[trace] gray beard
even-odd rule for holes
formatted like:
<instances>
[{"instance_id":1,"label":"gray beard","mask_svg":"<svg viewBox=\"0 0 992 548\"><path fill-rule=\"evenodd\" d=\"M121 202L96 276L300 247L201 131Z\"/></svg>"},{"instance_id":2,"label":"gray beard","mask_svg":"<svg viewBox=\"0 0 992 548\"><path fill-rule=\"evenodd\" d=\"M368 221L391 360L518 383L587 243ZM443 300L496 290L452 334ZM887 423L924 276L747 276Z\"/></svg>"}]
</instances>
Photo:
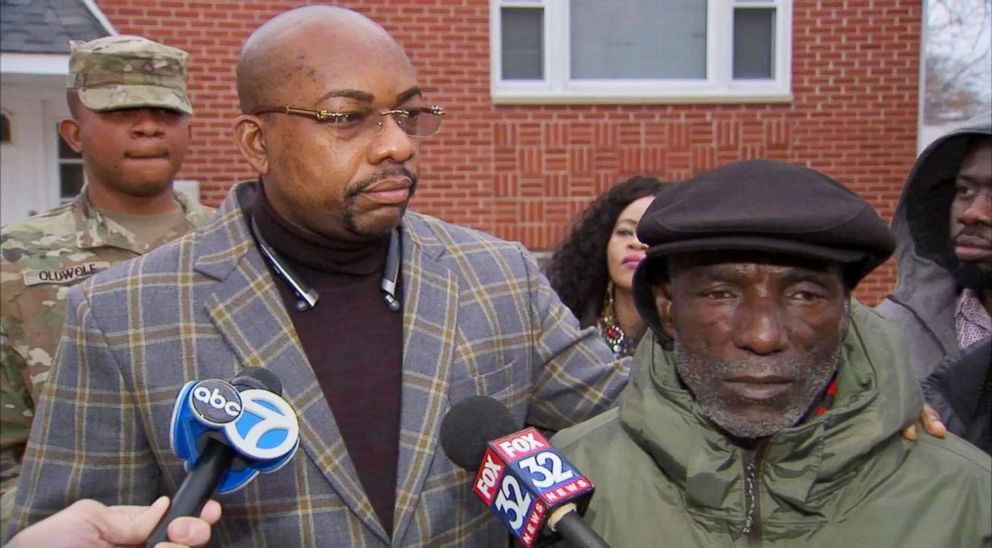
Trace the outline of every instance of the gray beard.
<instances>
[{"instance_id":1,"label":"gray beard","mask_svg":"<svg viewBox=\"0 0 992 548\"><path fill-rule=\"evenodd\" d=\"M751 357L733 362L725 361L714 364L705 363L702 357L686 352L676 333L674 351L676 368L683 382L688 386L703 414L732 436L747 439L752 439L770 436L785 428L795 425L807 412L817 398L822 394L837 368L841 353L841 344L837 344L832 354L828 358L830 367L825 369L821 363L822 358L816 354L809 354L805 359L793 362L789 365L794 372L807 371L805 382L797 399L781 414L759 420L747 419L732 412L734 402L721 393L712 378L705 378L703 372L711 368L722 373L748 369L751 361L763 361L769 358Z\"/></svg>"}]
</instances>

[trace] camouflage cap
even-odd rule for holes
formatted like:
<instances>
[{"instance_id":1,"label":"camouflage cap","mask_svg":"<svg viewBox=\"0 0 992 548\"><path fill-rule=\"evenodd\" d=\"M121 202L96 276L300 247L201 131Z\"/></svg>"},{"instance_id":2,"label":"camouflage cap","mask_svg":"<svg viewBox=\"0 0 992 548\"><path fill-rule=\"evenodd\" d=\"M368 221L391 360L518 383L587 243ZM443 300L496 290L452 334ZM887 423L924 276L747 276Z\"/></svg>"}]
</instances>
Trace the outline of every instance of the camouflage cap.
<instances>
[{"instance_id":1,"label":"camouflage cap","mask_svg":"<svg viewBox=\"0 0 992 548\"><path fill-rule=\"evenodd\" d=\"M186 94L186 61L188 54L183 50L157 43L139 36L119 35L104 37L87 42L71 41L68 80L68 88L77 90L81 102L90 109L100 111L139 107L160 107L191 114L192 106Z\"/></svg>"}]
</instances>

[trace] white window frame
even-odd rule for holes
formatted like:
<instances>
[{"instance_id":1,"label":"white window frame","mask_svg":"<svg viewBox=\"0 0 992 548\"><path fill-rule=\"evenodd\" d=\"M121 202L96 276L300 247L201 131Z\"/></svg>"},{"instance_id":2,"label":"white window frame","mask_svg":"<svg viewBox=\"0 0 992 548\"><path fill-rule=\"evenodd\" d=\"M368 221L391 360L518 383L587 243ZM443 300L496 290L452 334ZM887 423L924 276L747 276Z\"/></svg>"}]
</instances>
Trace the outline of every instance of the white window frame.
<instances>
[{"instance_id":1,"label":"white window frame","mask_svg":"<svg viewBox=\"0 0 992 548\"><path fill-rule=\"evenodd\" d=\"M491 97L495 104L600 104L633 103L638 104L791 102L792 0L707 0L707 79L592 79L570 80L569 0L490 0ZM543 8L543 57L545 80L502 80L501 56L502 52L501 8ZM774 79L751 79L733 80L733 16L735 8L775 8Z\"/></svg>"},{"instance_id":2,"label":"white window frame","mask_svg":"<svg viewBox=\"0 0 992 548\"><path fill-rule=\"evenodd\" d=\"M55 160L55 168L54 175L57 185L55 192L58 196L58 203L63 204L75 199L78 194L67 196L62 195L61 189L62 185L61 166L66 165L73 165L84 166L84 161L82 157L74 158L62 158L59 153L60 141L62 138L58 130L59 123L66 116L60 116L53 118L49 118L49 124L46 128L46 136L51 135L47 132L54 132L54 145L53 149ZM84 168L81 173L83 173L84 187L87 181L87 175Z\"/></svg>"}]
</instances>

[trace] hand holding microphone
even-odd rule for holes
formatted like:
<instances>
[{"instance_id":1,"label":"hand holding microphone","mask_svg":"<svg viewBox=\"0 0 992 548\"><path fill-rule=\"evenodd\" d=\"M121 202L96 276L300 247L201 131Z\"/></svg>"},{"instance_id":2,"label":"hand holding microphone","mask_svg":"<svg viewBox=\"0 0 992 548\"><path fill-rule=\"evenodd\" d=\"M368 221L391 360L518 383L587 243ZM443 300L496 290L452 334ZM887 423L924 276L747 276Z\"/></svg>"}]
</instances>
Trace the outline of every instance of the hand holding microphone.
<instances>
[{"instance_id":1,"label":"hand holding microphone","mask_svg":"<svg viewBox=\"0 0 992 548\"><path fill-rule=\"evenodd\" d=\"M112 548L122 546L133 546L143 542L169 507L168 497L162 496L149 506L106 506L94 500L82 499L55 514L20 531L3 548L32 548L42 546L49 548L84 546L95 548ZM163 545L175 548L205 545L211 538L211 525L220 520L221 508L217 502L209 501L199 517L181 517L170 525L169 542Z\"/></svg>"},{"instance_id":2,"label":"hand holding microphone","mask_svg":"<svg viewBox=\"0 0 992 548\"><path fill-rule=\"evenodd\" d=\"M172 414L171 439L174 452L186 462L189 472L176 492L169 510L146 541L149 547L166 539L166 527L176 517L198 515L204 504L215 491L222 494L240 489L259 474L278 470L292 459L299 445L299 427L296 415L287 402L281 398L281 384L276 376L266 369L250 368L229 383L218 378L188 382L180 391Z\"/></svg>"},{"instance_id":3,"label":"hand holding microphone","mask_svg":"<svg viewBox=\"0 0 992 548\"><path fill-rule=\"evenodd\" d=\"M442 448L454 463L470 471L477 471L472 490L479 497L522 544L529 547L538 540L545 525L578 547L607 548L606 542L580 519L594 491L594 485L576 469L533 427L518 431L506 407L492 398L477 396L458 402L443 419L440 432Z\"/></svg>"}]
</instances>

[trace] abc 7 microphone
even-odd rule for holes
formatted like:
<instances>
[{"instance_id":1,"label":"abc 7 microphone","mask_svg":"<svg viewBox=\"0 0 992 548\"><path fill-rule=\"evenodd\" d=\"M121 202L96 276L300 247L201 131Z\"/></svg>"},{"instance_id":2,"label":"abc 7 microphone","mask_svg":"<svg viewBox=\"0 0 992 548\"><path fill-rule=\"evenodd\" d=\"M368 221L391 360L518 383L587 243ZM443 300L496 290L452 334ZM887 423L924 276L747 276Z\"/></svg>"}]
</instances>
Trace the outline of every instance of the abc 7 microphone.
<instances>
[{"instance_id":1,"label":"abc 7 microphone","mask_svg":"<svg viewBox=\"0 0 992 548\"><path fill-rule=\"evenodd\" d=\"M594 490L593 484L576 469L533 427L519 431L505 406L492 398L476 396L461 401L452 407L442 422L440 433L442 447L451 461L470 471L477 471L473 484L473 491L525 547L552 541L560 535L577 547L608 548L607 543L582 521L580 516L585 510ZM546 524L553 534L544 533Z\"/></svg>"},{"instance_id":2,"label":"abc 7 microphone","mask_svg":"<svg viewBox=\"0 0 992 548\"><path fill-rule=\"evenodd\" d=\"M176 516L197 516L212 493L230 493L243 487L259 474L278 470L292 459L299 445L299 425L295 412L281 396L281 383L273 373L263 368L249 368L230 382L214 379L187 382L178 394L171 418L171 442L173 451L185 462L188 473L173 498L169 510L146 541L148 547L167 540L166 528Z\"/></svg>"}]
</instances>

